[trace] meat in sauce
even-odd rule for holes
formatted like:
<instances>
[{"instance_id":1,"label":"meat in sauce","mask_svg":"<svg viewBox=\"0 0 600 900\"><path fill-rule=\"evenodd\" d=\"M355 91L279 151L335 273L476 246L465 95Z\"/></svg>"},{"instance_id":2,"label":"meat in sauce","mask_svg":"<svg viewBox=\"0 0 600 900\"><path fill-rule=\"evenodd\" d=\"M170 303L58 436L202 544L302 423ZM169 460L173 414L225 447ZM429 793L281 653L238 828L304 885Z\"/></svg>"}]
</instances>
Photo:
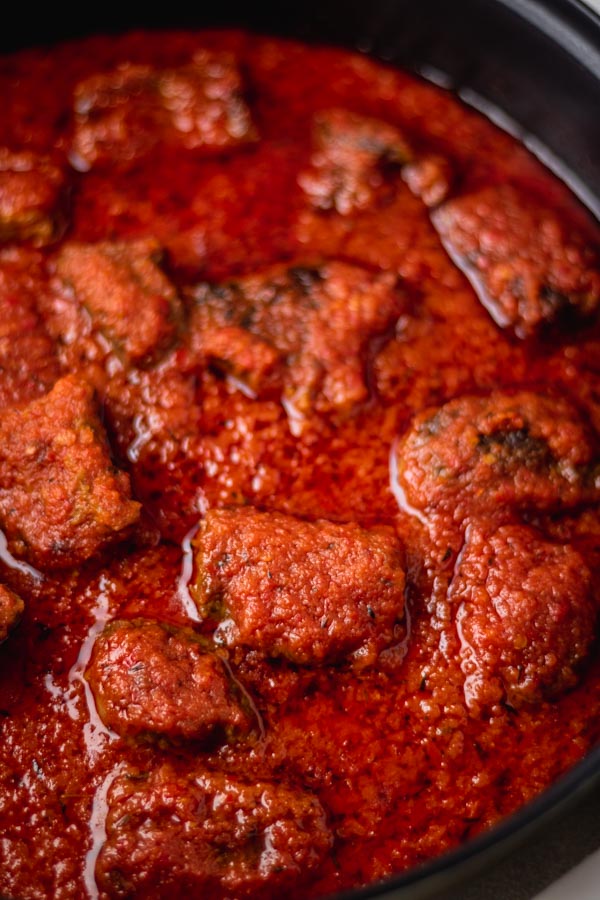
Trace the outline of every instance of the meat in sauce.
<instances>
[{"instance_id":1,"label":"meat in sauce","mask_svg":"<svg viewBox=\"0 0 600 900\"><path fill-rule=\"evenodd\" d=\"M214 639L227 646L252 648L269 657L283 656L295 663L312 666L351 657L360 667L374 662L379 649L399 639L404 609L404 569L400 545L392 533L367 531L351 523L341 525L323 520L307 522L275 512L263 513L250 509L209 511L195 540L197 577L192 591L202 613L221 620Z\"/></svg>"},{"instance_id":2,"label":"meat in sauce","mask_svg":"<svg viewBox=\"0 0 600 900\"><path fill-rule=\"evenodd\" d=\"M128 475L116 469L110 457L106 435L101 423L90 386L74 376L66 376L57 382L49 394L26 405L5 411L0 424L0 521L13 553L25 556L40 567L71 566L92 556L138 519L140 504L131 499Z\"/></svg>"},{"instance_id":3,"label":"meat in sauce","mask_svg":"<svg viewBox=\"0 0 600 900\"><path fill-rule=\"evenodd\" d=\"M176 341L180 305L175 290L158 266L156 260L160 258L160 248L153 240L141 240L129 243L109 242L87 245L73 242L64 244L56 258L56 271L65 289L72 292L75 302L82 307L96 329L114 345L116 351L125 355L138 365L157 357Z\"/></svg>"},{"instance_id":4,"label":"meat in sauce","mask_svg":"<svg viewBox=\"0 0 600 900\"><path fill-rule=\"evenodd\" d=\"M305 876L318 865L330 848L331 838L324 811L317 799L305 791L283 784L244 781L202 768L181 771L172 765L165 764L148 773L129 772L115 779L108 796L107 839L98 861L98 885L107 895L116 897L177 898L211 893L220 889L239 897L258 895L276 897L300 875Z\"/></svg>"},{"instance_id":5,"label":"meat in sauce","mask_svg":"<svg viewBox=\"0 0 600 900\"><path fill-rule=\"evenodd\" d=\"M41 257L35 252L20 248L11 248L0 251L0 370L0 408L8 407L32 400L48 392L59 376L60 370L56 349L41 316L36 302L45 280L41 268Z\"/></svg>"},{"instance_id":6,"label":"meat in sauce","mask_svg":"<svg viewBox=\"0 0 600 900\"><path fill-rule=\"evenodd\" d=\"M104 723L121 735L133 737L162 737L175 741L183 739L205 742L215 735L234 736L249 731L252 719L243 706L242 697L221 659L194 632L170 627L158 622L135 619L131 621L116 620L110 623L96 642L90 665L86 674L94 695L99 714Z\"/></svg>"},{"instance_id":7,"label":"meat in sauce","mask_svg":"<svg viewBox=\"0 0 600 900\"><path fill-rule=\"evenodd\" d=\"M357 115L343 109L331 109L323 112L317 116L314 125L314 152L311 168L300 174L299 182L314 208L325 210L334 210L342 214L347 214L385 201L386 190L393 195L393 186L388 183L398 176L401 165L409 161L413 155L407 141L399 130L384 122Z\"/></svg>"},{"instance_id":8,"label":"meat in sauce","mask_svg":"<svg viewBox=\"0 0 600 900\"><path fill-rule=\"evenodd\" d=\"M12 152L6 147L0 147L0 241L27 240L38 246L42 246L51 242L59 236L65 221L64 210L67 179L64 171L49 158L28 151Z\"/></svg>"},{"instance_id":9,"label":"meat in sauce","mask_svg":"<svg viewBox=\"0 0 600 900\"><path fill-rule=\"evenodd\" d=\"M597 499L600 491L600 471L596 438L584 419L566 398L523 391L512 394L496 393L488 397L461 397L436 410L427 410L417 416L396 449L400 484L410 505L426 513L434 508L442 508L459 518L466 518L466 503L472 509L490 509L498 505L512 509L560 510Z\"/></svg>"},{"instance_id":10,"label":"meat in sauce","mask_svg":"<svg viewBox=\"0 0 600 900\"><path fill-rule=\"evenodd\" d=\"M23 612L24 604L21 598L12 591L3 585L0 585L0 643L6 639L10 631L18 622Z\"/></svg>"},{"instance_id":11,"label":"meat in sauce","mask_svg":"<svg viewBox=\"0 0 600 900\"><path fill-rule=\"evenodd\" d=\"M470 707L494 706L504 699L513 708L526 703L538 703L545 697L556 696L576 683L578 668L589 652L595 626L596 608L592 593L592 576L582 557L572 546L550 543L528 526L506 525L489 535L477 527L470 528L450 590L451 601L456 605L456 620L461 642L461 656L467 702Z\"/></svg>"},{"instance_id":12,"label":"meat in sauce","mask_svg":"<svg viewBox=\"0 0 600 900\"><path fill-rule=\"evenodd\" d=\"M473 280L484 305L500 326L512 328L519 337L529 337L555 326L586 318L595 312L600 302L600 255L577 231L565 227L559 217L510 186L502 185L449 201L434 213L433 220L452 257Z\"/></svg>"},{"instance_id":13,"label":"meat in sauce","mask_svg":"<svg viewBox=\"0 0 600 900\"><path fill-rule=\"evenodd\" d=\"M285 370L281 375L284 401L294 430L301 430L304 419L311 411L347 415L368 399L367 372L368 349L373 340L392 329L405 303L405 295L396 278L389 273L372 273L360 267L334 261L319 267L277 267L257 276L251 276L231 284L214 286L200 285L193 293L196 304L190 324L192 343L198 353L247 383L252 391L259 393L272 385L279 360Z\"/></svg>"},{"instance_id":14,"label":"meat in sauce","mask_svg":"<svg viewBox=\"0 0 600 900\"><path fill-rule=\"evenodd\" d=\"M98 163L126 163L147 152L157 143L172 143L186 148L216 151L253 139L255 135L248 109L241 95L242 88L241 77L233 59L228 55L199 50L187 65L158 71L151 66L124 63L111 72L95 75L77 85L75 90L73 146L71 151L75 165L84 170Z\"/></svg>"}]
</instances>

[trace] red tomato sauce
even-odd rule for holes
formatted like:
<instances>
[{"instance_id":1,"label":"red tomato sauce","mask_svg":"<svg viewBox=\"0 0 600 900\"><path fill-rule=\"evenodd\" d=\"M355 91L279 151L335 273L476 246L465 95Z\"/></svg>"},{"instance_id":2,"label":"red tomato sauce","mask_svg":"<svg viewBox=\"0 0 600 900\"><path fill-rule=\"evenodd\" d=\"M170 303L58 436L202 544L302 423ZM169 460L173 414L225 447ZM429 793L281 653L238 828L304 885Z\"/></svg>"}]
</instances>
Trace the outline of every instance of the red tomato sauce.
<instances>
[{"instance_id":1,"label":"red tomato sauce","mask_svg":"<svg viewBox=\"0 0 600 900\"><path fill-rule=\"evenodd\" d=\"M234 32L104 36L3 58L0 66L0 240L0 525L5 535L0 574L0 894L16 898L143 897L319 897L405 871L479 834L539 794L595 746L600 732L600 663L595 644L600 560L600 366L598 229L572 195L523 146L446 91L358 54Z\"/></svg>"}]
</instances>

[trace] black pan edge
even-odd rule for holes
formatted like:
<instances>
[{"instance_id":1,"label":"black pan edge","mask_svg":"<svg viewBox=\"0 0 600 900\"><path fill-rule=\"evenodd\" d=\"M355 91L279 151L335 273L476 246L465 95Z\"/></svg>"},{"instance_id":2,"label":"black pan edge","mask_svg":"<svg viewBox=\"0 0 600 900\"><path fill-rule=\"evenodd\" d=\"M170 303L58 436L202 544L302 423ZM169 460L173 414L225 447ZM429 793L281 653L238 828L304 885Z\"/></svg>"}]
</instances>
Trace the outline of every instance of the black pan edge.
<instances>
[{"instance_id":1,"label":"black pan edge","mask_svg":"<svg viewBox=\"0 0 600 900\"><path fill-rule=\"evenodd\" d=\"M515 0L504 0L505 5L568 52L583 67L587 69L596 77L600 71L600 47L594 35L594 30L600 23L600 16L591 8L579 0Z\"/></svg>"}]
</instances>

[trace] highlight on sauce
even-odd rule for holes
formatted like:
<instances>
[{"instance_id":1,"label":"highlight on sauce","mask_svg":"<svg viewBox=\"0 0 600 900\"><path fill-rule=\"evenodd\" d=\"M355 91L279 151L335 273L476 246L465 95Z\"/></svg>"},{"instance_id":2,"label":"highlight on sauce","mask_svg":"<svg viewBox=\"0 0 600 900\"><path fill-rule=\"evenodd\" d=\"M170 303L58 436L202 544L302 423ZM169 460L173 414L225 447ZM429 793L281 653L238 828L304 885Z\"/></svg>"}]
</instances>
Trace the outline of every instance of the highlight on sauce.
<instances>
[{"instance_id":1,"label":"highlight on sauce","mask_svg":"<svg viewBox=\"0 0 600 900\"><path fill-rule=\"evenodd\" d=\"M440 88L355 53L229 31L125 34L18 52L1 60L0 146L0 895L15 898L318 898L402 872L472 838L536 796L594 747L600 733L600 661L597 650L600 554L600 280L598 227L563 185L514 139Z\"/></svg>"}]
</instances>

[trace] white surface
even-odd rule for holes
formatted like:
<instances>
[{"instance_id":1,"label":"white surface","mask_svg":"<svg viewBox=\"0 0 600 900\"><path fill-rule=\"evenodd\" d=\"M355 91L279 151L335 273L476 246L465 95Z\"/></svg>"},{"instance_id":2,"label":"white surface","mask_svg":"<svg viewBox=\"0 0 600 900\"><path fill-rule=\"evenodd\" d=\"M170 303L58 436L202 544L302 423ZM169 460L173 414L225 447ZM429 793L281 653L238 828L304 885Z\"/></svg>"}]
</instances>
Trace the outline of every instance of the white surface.
<instances>
[{"instance_id":1,"label":"white surface","mask_svg":"<svg viewBox=\"0 0 600 900\"><path fill-rule=\"evenodd\" d=\"M535 900L598 900L600 893L600 850L598 850L540 894ZM595 4L600 7L600 1Z\"/></svg>"}]
</instances>

